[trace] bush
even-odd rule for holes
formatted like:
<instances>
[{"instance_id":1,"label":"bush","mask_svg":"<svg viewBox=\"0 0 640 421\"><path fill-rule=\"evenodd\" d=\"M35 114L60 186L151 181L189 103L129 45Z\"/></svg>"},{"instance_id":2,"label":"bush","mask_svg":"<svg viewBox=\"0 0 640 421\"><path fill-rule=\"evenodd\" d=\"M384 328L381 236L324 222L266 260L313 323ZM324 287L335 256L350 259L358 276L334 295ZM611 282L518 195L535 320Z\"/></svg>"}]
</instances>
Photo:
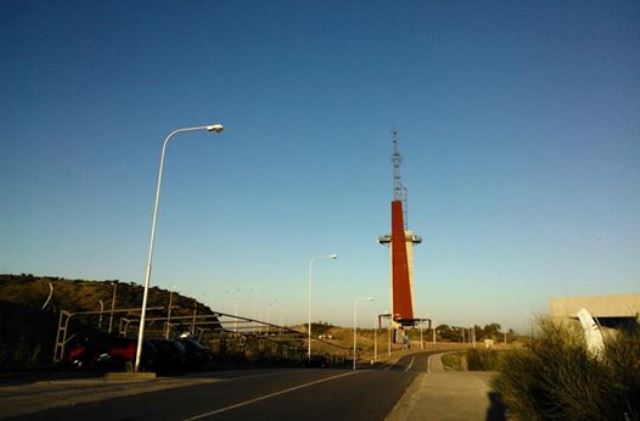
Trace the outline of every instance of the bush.
<instances>
[{"instance_id":1,"label":"bush","mask_svg":"<svg viewBox=\"0 0 640 421\"><path fill-rule=\"evenodd\" d=\"M491 349L474 349L468 349L466 355L467 357L468 371L493 371L497 370L501 359L501 355L508 351L499 351Z\"/></svg>"},{"instance_id":2,"label":"bush","mask_svg":"<svg viewBox=\"0 0 640 421\"><path fill-rule=\"evenodd\" d=\"M441 359L444 367L448 370L454 370L458 371L463 370L462 357L462 352L456 352L452 353L444 354Z\"/></svg>"},{"instance_id":3,"label":"bush","mask_svg":"<svg viewBox=\"0 0 640 421\"><path fill-rule=\"evenodd\" d=\"M607 339L604 353L601 358L592 358L587 351L582 331L563 324L554 323L547 319L541 319L538 324L540 335L530 342L527 348L505 354L499 368L500 374L493 380L493 386L516 419L531 420L640 420L640 335L636 332L623 332Z\"/></svg>"}]
</instances>

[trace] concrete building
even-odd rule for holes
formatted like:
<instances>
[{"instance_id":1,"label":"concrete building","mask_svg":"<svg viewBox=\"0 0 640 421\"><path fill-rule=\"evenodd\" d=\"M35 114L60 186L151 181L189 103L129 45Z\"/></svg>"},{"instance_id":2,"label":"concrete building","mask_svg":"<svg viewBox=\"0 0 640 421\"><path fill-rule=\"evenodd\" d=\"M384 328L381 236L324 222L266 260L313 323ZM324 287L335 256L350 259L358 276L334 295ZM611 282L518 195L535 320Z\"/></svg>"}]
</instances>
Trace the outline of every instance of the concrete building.
<instances>
[{"instance_id":1,"label":"concrete building","mask_svg":"<svg viewBox=\"0 0 640 421\"><path fill-rule=\"evenodd\" d=\"M618 294L616 295L582 296L568 297L552 297L549 301L549 308L551 317L555 319L577 319L577 314L583 307L596 319L600 325L607 327L627 327L637 323L638 316L640 315L640 294Z\"/></svg>"}]
</instances>

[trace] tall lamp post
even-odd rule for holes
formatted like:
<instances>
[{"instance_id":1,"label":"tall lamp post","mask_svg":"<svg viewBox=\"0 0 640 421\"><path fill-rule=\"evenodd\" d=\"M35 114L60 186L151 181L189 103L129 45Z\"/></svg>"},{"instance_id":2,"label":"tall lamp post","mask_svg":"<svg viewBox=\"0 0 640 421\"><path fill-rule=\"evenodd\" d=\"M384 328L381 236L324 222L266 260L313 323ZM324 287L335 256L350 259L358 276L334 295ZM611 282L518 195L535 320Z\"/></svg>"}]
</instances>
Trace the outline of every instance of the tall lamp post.
<instances>
[{"instance_id":1,"label":"tall lamp post","mask_svg":"<svg viewBox=\"0 0 640 421\"><path fill-rule=\"evenodd\" d=\"M328 255L314 256L310 259L308 267L308 322L308 362L311 362L311 294L312 274L312 270L313 264L316 259L320 259L333 260L337 259L337 254L330 254Z\"/></svg>"},{"instance_id":2,"label":"tall lamp post","mask_svg":"<svg viewBox=\"0 0 640 421\"><path fill-rule=\"evenodd\" d=\"M374 324L374 363L377 363L377 346L378 326L378 318L377 315Z\"/></svg>"},{"instance_id":3,"label":"tall lamp post","mask_svg":"<svg viewBox=\"0 0 640 421\"><path fill-rule=\"evenodd\" d=\"M423 332L423 326L424 320L423 318L420 322L420 349L422 350L424 349Z\"/></svg>"},{"instance_id":4,"label":"tall lamp post","mask_svg":"<svg viewBox=\"0 0 640 421\"><path fill-rule=\"evenodd\" d=\"M360 301L372 301L375 299L372 297L362 297L364 298L359 298L354 301L354 313L353 348L353 370L356 370L356 365L357 365L356 361L357 349L357 335L356 337L357 329L357 306Z\"/></svg>"},{"instance_id":5,"label":"tall lamp post","mask_svg":"<svg viewBox=\"0 0 640 421\"><path fill-rule=\"evenodd\" d=\"M148 255L146 267L145 281L137 345L135 365L135 371L139 372L142 351L148 294L150 284L153 254L154 245L158 211L165 153L168 142L178 133L197 131L207 131L215 133L220 133L225 129L222 124L207 125L177 129L171 132L165 139L162 146L158 174L155 199L152 220Z\"/></svg>"}]
</instances>

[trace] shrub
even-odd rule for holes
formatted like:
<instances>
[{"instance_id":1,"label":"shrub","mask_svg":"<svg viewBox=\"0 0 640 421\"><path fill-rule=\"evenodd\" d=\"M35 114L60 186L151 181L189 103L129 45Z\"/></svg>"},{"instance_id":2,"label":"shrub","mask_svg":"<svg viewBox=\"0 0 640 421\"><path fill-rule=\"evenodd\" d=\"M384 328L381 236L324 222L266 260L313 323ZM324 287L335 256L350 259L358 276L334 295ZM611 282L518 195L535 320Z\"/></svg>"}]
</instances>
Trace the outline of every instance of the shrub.
<instances>
[{"instance_id":1,"label":"shrub","mask_svg":"<svg viewBox=\"0 0 640 421\"><path fill-rule=\"evenodd\" d=\"M506 351L498 351L491 349L474 349L468 349L466 354L467 358L468 370L473 371L494 371L498 368L501 357Z\"/></svg>"},{"instance_id":2,"label":"shrub","mask_svg":"<svg viewBox=\"0 0 640 421\"><path fill-rule=\"evenodd\" d=\"M547 319L541 319L538 323L540 334L524 349L505 354L499 368L500 372L492 384L516 419L531 420L640 420L640 336L638 332L622 333L608 338L602 358L592 358L587 351L582 331L563 324L554 323Z\"/></svg>"},{"instance_id":3,"label":"shrub","mask_svg":"<svg viewBox=\"0 0 640 421\"><path fill-rule=\"evenodd\" d=\"M463 370L462 359L462 352L456 352L452 353L444 354L441 359L444 367L448 370L454 370L458 371Z\"/></svg>"}]
</instances>

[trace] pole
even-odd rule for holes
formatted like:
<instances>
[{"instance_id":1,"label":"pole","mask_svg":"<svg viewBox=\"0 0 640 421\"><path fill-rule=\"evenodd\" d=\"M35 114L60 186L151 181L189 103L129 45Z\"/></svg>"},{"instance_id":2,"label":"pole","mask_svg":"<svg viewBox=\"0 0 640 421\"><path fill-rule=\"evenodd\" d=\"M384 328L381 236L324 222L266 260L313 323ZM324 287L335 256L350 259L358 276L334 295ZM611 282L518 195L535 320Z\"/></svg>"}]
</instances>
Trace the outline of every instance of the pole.
<instances>
[{"instance_id":1,"label":"pole","mask_svg":"<svg viewBox=\"0 0 640 421\"><path fill-rule=\"evenodd\" d=\"M473 325L472 330L472 345L474 349L476 346L476 336L475 325Z\"/></svg>"},{"instance_id":2,"label":"pole","mask_svg":"<svg viewBox=\"0 0 640 421\"><path fill-rule=\"evenodd\" d=\"M376 319L374 323L374 363L377 362L377 337L378 333L377 332L377 316Z\"/></svg>"},{"instance_id":3,"label":"pole","mask_svg":"<svg viewBox=\"0 0 640 421\"><path fill-rule=\"evenodd\" d=\"M118 283L114 282L113 287L113 291L111 307L111 311L110 315L108 331L110 335L112 332L113 320L115 307L116 297L117 284Z\"/></svg>"},{"instance_id":4,"label":"pole","mask_svg":"<svg viewBox=\"0 0 640 421\"><path fill-rule=\"evenodd\" d=\"M389 317L388 328L388 339L387 343L388 347L388 355L390 358L391 354L391 317Z\"/></svg>"},{"instance_id":5,"label":"pole","mask_svg":"<svg viewBox=\"0 0 640 421\"><path fill-rule=\"evenodd\" d=\"M308 271L308 353L307 351L308 357L308 362L311 363L311 296L312 274L312 269L313 263L316 257L314 256L309 260Z\"/></svg>"},{"instance_id":6,"label":"pole","mask_svg":"<svg viewBox=\"0 0 640 421\"><path fill-rule=\"evenodd\" d=\"M151 277L153 256L160 196L161 186L163 171L165 153L168 142L178 133L202 130L213 131L218 133L222 131L222 126L217 124L209 126L201 126L177 129L171 132L165 139L162 145L157 180L156 191L152 217L151 230L145 274L145 279L138 337L136 353L135 372L139 372L144 334L147 303Z\"/></svg>"},{"instance_id":7,"label":"pole","mask_svg":"<svg viewBox=\"0 0 640 421\"><path fill-rule=\"evenodd\" d=\"M195 334L195 325L197 313L197 302L195 298L194 297L194 301L193 314L191 328L191 336L193 337Z\"/></svg>"},{"instance_id":8,"label":"pole","mask_svg":"<svg viewBox=\"0 0 640 421\"><path fill-rule=\"evenodd\" d=\"M171 328L171 320L172 302L173 290L170 291L167 319L165 331L165 339L169 339L170 332Z\"/></svg>"},{"instance_id":9,"label":"pole","mask_svg":"<svg viewBox=\"0 0 640 421\"><path fill-rule=\"evenodd\" d=\"M104 309L104 305L103 300L99 300L100 306L100 312L98 324L98 329L101 329L102 325L103 313Z\"/></svg>"},{"instance_id":10,"label":"pole","mask_svg":"<svg viewBox=\"0 0 640 421\"><path fill-rule=\"evenodd\" d=\"M436 343L436 326L434 321L432 319L432 327L433 341L433 345L437 344Z\"/></svg>"},{"instance_id":11,"label":"pole","mask_svg":"<svg viewBox=\"0 0 640 421\"><path fill-rule=\"evenodd\" d=\"M420 334L421 350L425 349L424 348L423 335L423 325L424 319L420 321Z\"/></svg>"},{"instance_id":12,"label":"pole","mask_svg":"<svg viewBox=\"0 0 640 421\"><path fill-rule=\"evenodd\" d=\"M357 318L357 305L358 301L357 299L354 303L354 318L353 339L353 370L356 370L356 364L357 366L356 359L356 349L357 339L356 334L357 326L356 328Z\"/></svg>"}]
</instances>

